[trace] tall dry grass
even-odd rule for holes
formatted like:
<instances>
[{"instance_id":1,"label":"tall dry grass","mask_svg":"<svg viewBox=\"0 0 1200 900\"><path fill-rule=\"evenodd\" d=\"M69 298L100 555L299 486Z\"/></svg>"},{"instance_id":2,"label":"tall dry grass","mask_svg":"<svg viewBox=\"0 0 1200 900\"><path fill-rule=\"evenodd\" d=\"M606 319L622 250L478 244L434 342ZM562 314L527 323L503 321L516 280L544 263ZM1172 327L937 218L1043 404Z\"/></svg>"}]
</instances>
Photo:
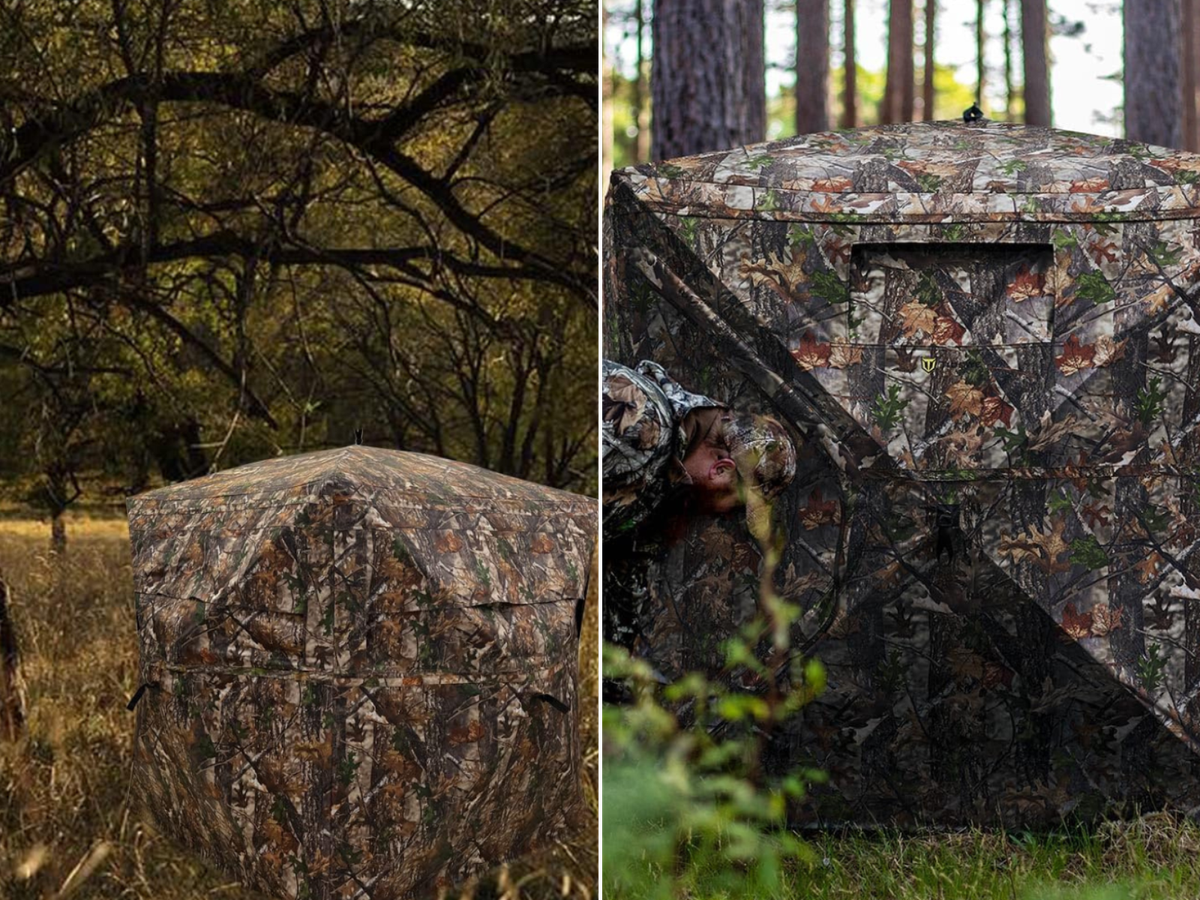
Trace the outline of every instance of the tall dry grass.
<instances>
[{"instance_id":1,"label":"tall dry grass","mask_svg":"<svg viewBox=\"0 0 1200 900\"><path fill-rule=\"evenodd\" d=\"M50 553L49 524L28 520L0 521L0 571L12 590L11 614L17 627L28 694L29 719L26 738L18 745L0 745L0 899L40 900L62 896L178 900L219 897L225 900L258 897L188 856L142 823L127 793L134 718L124 707L136 688L137 654L128 533L121 519L71 519L67 553L60 559ZM477 897L576 897L589 900L596 895L596 827L591 825L570 841L539 858L519 861L463 889ZM598 643L597 578L594 573L583 639L581 703L586 791L593 814L596 810Z\"/></svg>"}]
</instances>

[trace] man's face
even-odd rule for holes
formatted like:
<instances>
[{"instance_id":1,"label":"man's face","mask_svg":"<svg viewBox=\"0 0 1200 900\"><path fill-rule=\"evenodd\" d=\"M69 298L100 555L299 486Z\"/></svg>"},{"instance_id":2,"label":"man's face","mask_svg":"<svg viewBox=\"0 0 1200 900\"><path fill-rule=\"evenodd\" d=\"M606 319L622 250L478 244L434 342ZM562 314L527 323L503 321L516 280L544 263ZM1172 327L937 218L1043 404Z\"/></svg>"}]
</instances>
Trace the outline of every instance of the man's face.
<instances>
[{"instance_id":1,"label":"man's face","mask_svg":"<svg viewBox=\"0 0 1200 900\"><path fill-rule=\"evenodd\" d=\"M700 496L702 506L708 511L718 513L730 511L739 505L736 465L727 450L706 441L697 447L683 461L683 466L690 477L693 488Z\"/></svg>"}]
</instances>

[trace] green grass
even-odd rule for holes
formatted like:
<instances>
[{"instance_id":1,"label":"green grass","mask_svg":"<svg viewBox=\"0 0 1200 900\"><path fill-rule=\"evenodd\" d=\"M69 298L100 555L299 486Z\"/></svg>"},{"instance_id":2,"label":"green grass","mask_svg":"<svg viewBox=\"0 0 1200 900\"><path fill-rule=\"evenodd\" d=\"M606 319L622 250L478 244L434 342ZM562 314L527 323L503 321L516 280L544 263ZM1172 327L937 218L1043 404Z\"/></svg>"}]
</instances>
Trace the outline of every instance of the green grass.
<instances>
[{"instance_id":1,"label":"green grass","mask_svg":"<svg viewBox=\"0 0 1200 900\"><path fill-rule=\"evenodd\" d=\"M0 900L29 900L57 897L156 900L247 900L258 897L196 861L145 826L127 794L134 717L124 707L136 687L137 651L128 536L122 519L72 516L68 519L69 542L65 559L51 555L48 523L0 518L0 570L13 592L11 614L17 628L28 697L29 718L26 739L15 745L0 743ZM576 839L491 874L472 888L476 900L558 897L592 900L596 895L597 846L594 826ZM595 812L597 744L597 612L593 595L583 643L581 698L586 793Z\"/></svg>"},{"instance_id":2,"label":"green grass","mask_svg":"<svg viewBox=\"0 0 1200 900\"><path fill-rule=\"evenodd\" d=\"M1200 825L1179 817L1161 814L1064 833L1035 835L981 829L957 834L908 835L891 832L880 834L820 835L809 838L818 860L815 864L798 866L790 883L795 887L786 897L807 900L1014 900L1179 900L1200 897Z\"/></svg>"}]
</instances>

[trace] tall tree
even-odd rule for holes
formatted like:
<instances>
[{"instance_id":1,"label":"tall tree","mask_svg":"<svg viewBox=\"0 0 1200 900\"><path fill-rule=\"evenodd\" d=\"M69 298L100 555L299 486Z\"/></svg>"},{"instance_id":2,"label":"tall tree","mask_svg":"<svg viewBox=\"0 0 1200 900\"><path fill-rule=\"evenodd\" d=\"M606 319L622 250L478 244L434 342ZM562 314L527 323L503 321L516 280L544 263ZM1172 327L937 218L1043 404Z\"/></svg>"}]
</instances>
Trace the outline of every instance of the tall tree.
<instances>
[{"instance_id":1,"label":"tall tree","mask_svg":"<svg viewBox=\"0 0 1200 900\"><path fill-rule=\"evenodd\" d=\"M914 56L914 28L912 0L892 0L889 7L887 73L880 120L885 123L908 122L913 120L915 101Z\"/></svg>"},{"instance_id":2,"label":"tall tree","mask_svg":"<svg viewBox=\"0 0 1200 900\"><path fill-rule=\"evenodd\" d=\"M1183 148L1194 151L1200 149L1200 117L1197 104L1197 66L1200 61L1200 12L1197 8L1197 0L1182 0L1181 6L1182 36L1182 57L1181 61L1183 98Z\"/></svg>"},{"instance_id":3,"label":"tall tree","mask_svg":"<svg viewBox=\"0 0 1200 900\"><path fill-rule=\"evenodd\" d=\"M925 0L924 9L923 83L922 90L922 117L924 121L933 121L935 113L936 37L936 24L937 0Z\"/></svg>"},{"instance_id":4,"label":"tall tree","mask_svg":"<svg viewBox=\"0 0 1200 900\"><path fill-rule=\"evenodd\" d=\"M1021 26L1023 65L1023 96L1025 111L1025 123L1033 125L1049 126L1052 122L1051 93L1048 60L1048 42L1049 32L1046 0L1021 0Z\"/></svg>"},{"instance_id":5,"label":"tall tree","mask_svg":"<svg viewBox=\"0 0 1200 900\"><path fill-rule=\"evenodd\" d=\"M634 17L635 39L635 57L636 67L633 88L633 123L636 130L634 160L638 163L648 161L650 148L649 136L650 132L645 107L645 47L644 40L646 28L645 15L645 0L635 0Z\"/></svg>"},{"instance_id":6,"label":"tall tree","mask_svg":"<svg viewBox=\"0 0 1200 900\"><path fill-rule=\"evenodd\" d=\"M570 386L595 383L596 14L592 2L525 0L517 11L472 0L325 0L320 3L213 4L205 0L80 0L91 28L46 2L0 5L0 299L0 473L56 519L78 497L187 476L272 455L343 444L361 426L366 441L456 458L577 489L594 489L594 401Z\"/></svg>"},{"instance_id":7,"label":"tall tree","mask_svg":"<svg viewBox=\"0 0 1200 900\"><path fill-rule=\"evenodd\" d=\"M653 123L651 157L658 160L716 150L762 140L765 120L765 76L753 77L764 71L762 0L655 0L652 28L653 46L651 80Z\"/></svg>"},{"instance_id":8,"label":"tall tree","mask_svg":"<svg viewBox=\"0 0 1200 900\"><path fill-rule=\"evenodd\" d=\"M605 178L612 167L614 144L614 128L613 124L614 102L618 78L611 54L605 53L603 59L603 66L601 76L605 83L601 111L601 157L604 169L601 176ZM601 12L601 34L607 34L610 14L609 9L605 5Z\"/></svg>"},{"instance_id":9,"label":"tall tree","mask_svg":"<svg viewBox=\"0 0 1200 900\"><path fill-rule=\"evenodd\" d=\"M1125 0L1123 8L1124 22L1124 102L1125 136L1131 140L1170 147L1178 147L1183 141L1183 123L1181 65L1181 13L1179 0Z\"/></svg>"},{"instance_id":10,"label":"tall tree","mask_svg":"<svg viewBox=\"0 0 1200 900\"><path fill-rule=\"evenodd\" d=\"M797 37L795 66L796 76L796 107L795 124L797 135L826 130L829 126L828 98L829 88L829 0L796 0L796 21Z\"/></svg>"},{"instance_id":11,"label":"tall tree","mask_svg":"<svg viewBox=\"0 0 1200 900\"><path fill-rule=\"evenodd\" d=\"M745 118L743 126L747 135L746 141L762 141L766 136L766 119L765 0L742 0L737 6L742 23L738 31L742 42L742 60L743 94L746 99L743 108Z\"/></svg>"},{"instance_id":12,"label":"tall tree","mask_svg":"<svg viewBox=\"0 0 1200 900\"><path fill-rule=\"evenodd\" d=\"M844 0L843 11L843 64L844 80L841 128L853 128L857 126L857 69L855 27L855 0Z\"/></svg>"},{"instance_id":13,"label":"tall tree","mask_svg":"<svg viewBox=\"0 0 1200 900\"><path fill-rule=\"evenodd\" d=\"M986 0L977 0L976 5L975 34L976 56L976 99L982 109L983 106L983 94L985 89L986 73L986 31L985 26Z\"/></svg>"},{"instance_id":14,"label":"tall tree","mask_svg":"<svg viewBox=\"0 0 1200 900\"><path fill-rule=\"evenodd\" d=\"M1002 41L1003 45L1004 73L1004 116L1006 121L1012 120L1015 95L1013 51L1013 32L1011 18L1011 0L1001 0L1001 9L1003 21Z\"/></svg>"}]
</instances>

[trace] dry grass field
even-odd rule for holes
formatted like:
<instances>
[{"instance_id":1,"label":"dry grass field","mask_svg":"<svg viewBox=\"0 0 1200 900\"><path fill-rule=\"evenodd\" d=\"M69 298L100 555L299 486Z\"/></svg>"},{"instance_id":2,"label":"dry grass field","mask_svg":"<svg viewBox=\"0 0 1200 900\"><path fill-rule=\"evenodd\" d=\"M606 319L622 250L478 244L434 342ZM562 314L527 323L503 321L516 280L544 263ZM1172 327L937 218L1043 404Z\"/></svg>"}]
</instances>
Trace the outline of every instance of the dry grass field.
<instances>
[{"instance_id":1,"label":"dry grass field","mask_svg":"<svg viewBox=\"0 0 1200 900\"><path fill-rule=\"evenodd\" d=\"M0 899L27 900L65 896L157 900L258 897L188 857L142 823L127 794L134 717L124 707L136 688L137 657L128 538L124 520L83 517L70 520L66 557L56 560L49 552L49 525L43 522L0 519L0 572L13 590L12 616L18 630L29 703L28 734L20 745L0 745ZM476 897L571 897L589 900L597 894L595 827L542 858L522 861L462 889ZM597 608L594 577L584 638L582 702L587 797L596 811L597 721Z\"/></svg>"}]
</instances>

